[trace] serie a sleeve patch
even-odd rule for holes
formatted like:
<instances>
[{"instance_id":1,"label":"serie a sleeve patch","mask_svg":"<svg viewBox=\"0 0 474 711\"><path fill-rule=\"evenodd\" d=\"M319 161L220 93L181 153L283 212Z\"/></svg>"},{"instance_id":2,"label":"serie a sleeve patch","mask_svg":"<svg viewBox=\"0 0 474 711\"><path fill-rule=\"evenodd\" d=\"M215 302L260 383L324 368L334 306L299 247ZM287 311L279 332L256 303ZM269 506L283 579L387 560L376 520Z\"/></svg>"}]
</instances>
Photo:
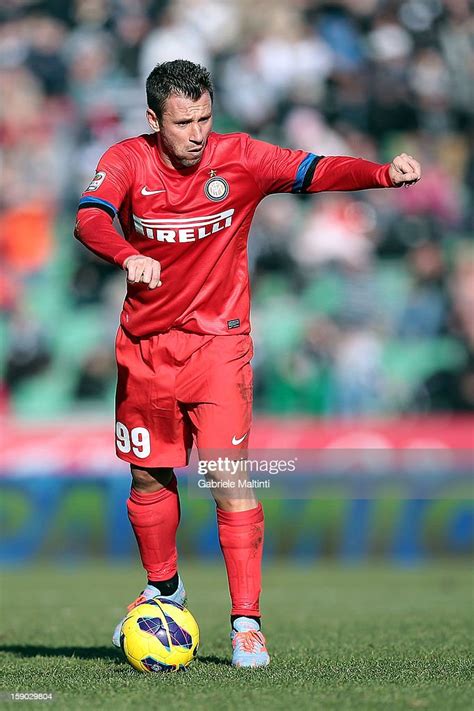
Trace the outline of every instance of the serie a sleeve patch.
<instances>
[{"instance_id":1,"label":"serie a sleeve patch","mask_svg":"<svg viewBox=\"0 0 474 711\"><path fill-rule=\"evenodd\" d=\"M93 192L97 190L102 184L106 176L106 171L98 171L84 192Z\"/></svg>"}]
</instances>

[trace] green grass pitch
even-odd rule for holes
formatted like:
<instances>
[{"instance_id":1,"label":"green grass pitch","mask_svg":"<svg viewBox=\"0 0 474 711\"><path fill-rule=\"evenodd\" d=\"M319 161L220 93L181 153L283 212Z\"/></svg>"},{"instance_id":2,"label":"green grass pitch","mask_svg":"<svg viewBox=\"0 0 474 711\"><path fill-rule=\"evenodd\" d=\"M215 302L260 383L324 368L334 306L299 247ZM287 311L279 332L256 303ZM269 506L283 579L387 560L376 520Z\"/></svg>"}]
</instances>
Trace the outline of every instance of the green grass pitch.
<instances>
[{"instance_id":1,"label":"green grass pitch","mask_svg":"<svg viewBox=\"0 0 474 711\"><path fill-rule=\"evenodd\" d=\"M2 580L0 659L2 702L14 709L33 702L7 702L7 692L52 692L53 702L43 702L43 706L60 709L121 709L240 710L317 709L322 711L423 709L449 711L473 709L471 654L473 635L473 575L467 562L434 563L407 570L381 564L352 567L324 564L297 567L281 563L264 568L264 627L272 660L270 668L256 670L234 669L229 666L230 649L226 581L222 564L199 564L183 561L181 568L188 591L190 608L201 626L200 656L187 673L145 675L134 671L110 644L111 633L125 606L136 595L144 579L139 568L92 565L64 568L37 567L3 571Z\"/></svg>"}]
</instances>

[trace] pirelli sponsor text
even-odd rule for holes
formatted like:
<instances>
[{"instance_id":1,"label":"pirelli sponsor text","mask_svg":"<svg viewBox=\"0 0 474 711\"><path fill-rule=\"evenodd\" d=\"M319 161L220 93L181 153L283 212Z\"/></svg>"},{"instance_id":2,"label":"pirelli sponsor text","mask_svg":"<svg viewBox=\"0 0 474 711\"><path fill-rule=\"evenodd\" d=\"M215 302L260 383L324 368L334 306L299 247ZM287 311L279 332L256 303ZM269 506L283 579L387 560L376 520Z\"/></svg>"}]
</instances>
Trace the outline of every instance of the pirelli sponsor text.
<instances>
[{"instance_id":1,"label":"pirelli sponsor text","mask_svg":"<svg viewBox=\"0 0 474 711\"><path fill-rule=\"evenodd\" d=\"M160 219L140 217L133 215L134 226L137 233L141 234L150 239L154 239L160 242L173 243L187 243L197 241L215 234L231 226L235 209L229 209L216 214L189 218L166 218Z\"/></svg>"}]
</instances>

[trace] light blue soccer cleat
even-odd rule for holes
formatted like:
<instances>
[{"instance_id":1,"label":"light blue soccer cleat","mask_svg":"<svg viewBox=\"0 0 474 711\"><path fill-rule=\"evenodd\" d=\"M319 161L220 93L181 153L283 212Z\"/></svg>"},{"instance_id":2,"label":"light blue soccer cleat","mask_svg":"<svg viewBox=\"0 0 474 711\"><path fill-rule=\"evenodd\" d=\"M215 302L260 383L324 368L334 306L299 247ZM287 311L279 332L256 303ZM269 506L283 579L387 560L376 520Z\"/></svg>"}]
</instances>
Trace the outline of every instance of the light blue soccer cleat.
<instances>
[{"instance_id":1,"label":"light blue soccer cleat","mask_svg":"<svg viewBox=\"0 0 474 711\"><path fill-rule=\"evenodd\" d=\"M179 577L177 590L171 595L166 596L161 594L160 590L154 586L148 585L132 603L126 608L130 611L142 603L154 597L162 597L179 604L185 606L187 601L185 589L181 578ZM117 624L112 639L113 646L120 647L120 637L122 625L126 617L126 616Z\"/></svg>"},{"instance_id":2,"label":"light blue soccer cleat","mask_svg":"<svg viewBox=\"0 0 474 711\"><path fill-rule=\"evenodd\" d=\"M238 667L245 667L254 668L267 666L270 662L270 658L266 648L266 643L258 622L246 617L238 617L233 624L233 629L231 633L231 639L233 648L232 665Z\"/></svg>"}]
</instances>

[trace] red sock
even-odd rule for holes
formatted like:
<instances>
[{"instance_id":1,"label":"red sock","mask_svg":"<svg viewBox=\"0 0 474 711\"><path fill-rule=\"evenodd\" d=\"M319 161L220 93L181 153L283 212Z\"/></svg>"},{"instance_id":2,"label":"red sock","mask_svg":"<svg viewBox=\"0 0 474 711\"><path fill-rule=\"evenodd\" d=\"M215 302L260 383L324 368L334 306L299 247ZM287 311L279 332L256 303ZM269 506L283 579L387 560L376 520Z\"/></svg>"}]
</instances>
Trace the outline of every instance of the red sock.
<instances>
[{"instance_id":1,"label":"red sock","mask_svg":"<svg viewBox=\"0 0 474 711\"><path fill-rule=\"evenodd\" d=\"M232 606L231 615L253 616L260 617L259 600L261 589L261 564L264 534L264 519L262 506L259 502L257 507L248 511L236 512L227 512L217 509L217 519L219 539L226 567Z\"/></svg>"},{"instance_id":2,"label":"red sock","mask_svg":"<svg viewBox=\"0 0 474 711\"><path fill-rule=\"evenodd\" d=\"M175 575L177 567L176 533L180 518L180 508L176 477L173 474L173 478L167 486L156 492L148 493L139 492L132 487L127 503L128 515L136 537L142 562L150 580L167 580Z\"/></svg>"}]
</instances>

